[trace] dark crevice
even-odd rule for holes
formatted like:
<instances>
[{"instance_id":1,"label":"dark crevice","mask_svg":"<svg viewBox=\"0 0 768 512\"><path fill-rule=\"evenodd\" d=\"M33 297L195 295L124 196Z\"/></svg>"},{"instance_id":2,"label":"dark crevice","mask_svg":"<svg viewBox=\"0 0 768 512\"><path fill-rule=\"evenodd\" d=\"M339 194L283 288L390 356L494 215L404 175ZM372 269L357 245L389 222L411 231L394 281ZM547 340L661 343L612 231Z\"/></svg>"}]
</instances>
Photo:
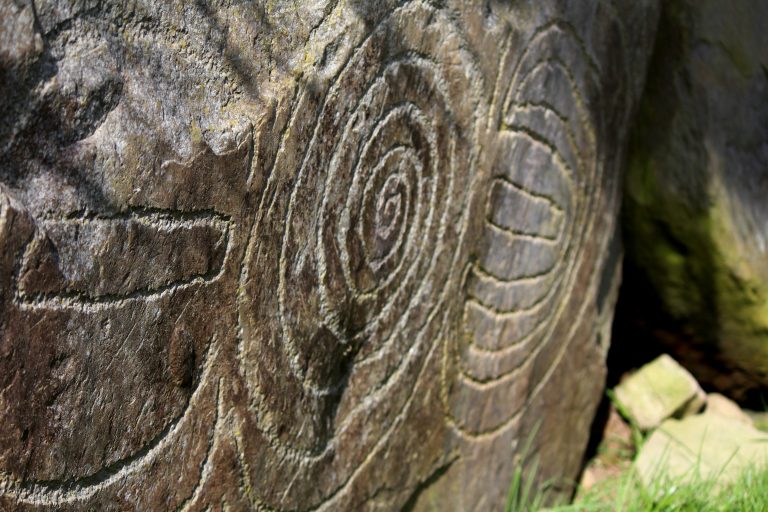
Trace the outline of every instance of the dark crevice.
<instances>
[{"instance_id":1,"label":"dark crevice","mask_svg":"<svg viewBox=\"0 0 768 512\"><path fill-rule=\"evenodd\" d=\"M439 467L430 475L426 479L419 483L413 491L408 499L403 506L402 512L412 512L417 504L419 498L424 492L438 481L450 468L458 459L457 457L450 460L445 464Z\"/></svg>"}]
</instances>

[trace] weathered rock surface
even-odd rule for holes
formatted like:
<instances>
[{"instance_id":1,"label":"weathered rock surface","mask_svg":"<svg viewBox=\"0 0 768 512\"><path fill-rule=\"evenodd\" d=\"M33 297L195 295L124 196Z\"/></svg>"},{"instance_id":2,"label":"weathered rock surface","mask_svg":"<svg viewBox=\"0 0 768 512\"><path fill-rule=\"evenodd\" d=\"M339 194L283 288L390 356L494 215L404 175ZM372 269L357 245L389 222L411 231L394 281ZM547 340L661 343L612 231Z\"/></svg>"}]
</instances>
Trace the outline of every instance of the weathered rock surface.
<instances>
[{"instance_id":1,"label":"weathered rock surface","mask_svg":"<svg viewBox=\"0 0 768 512\"><path fill-rule=\"evenodd\" d=\"M614 390L615 396L630 419L643 431L648 431L659 426L665 420L672 417L680 418L698 412L706 402L706 396L696 380L689 372L668 355L664 354L636 371L619 384Z\"/></svg>"},{"instance_id":2,"label":"weathered rock surface","mask_svg":"<svg viewBox=\"0 0 768 512\"><path fill-rule=\"evenodd\" d=\"M714 480L718 486L738 479L746 470L763 467L768 461L768 434L738 420L715 414L700 414L677 420L673 419L665 421L648 439L640 450L634 466L641 481L648 486L655 482L663 482L667 479L673 482Z\"/></svg>"},{"instance_id":3,"label":"weathered rock surface","mask_svg":"<svg viewBox=\"0 0 768 512\"><path fill-rule=\"evenodd\" d=\"M740 408L734 401L718 393L708 393L706 399L706 405L705 414L714 414L734 420L750 426L754 426L754 422L747 413Z\"/></svg>"},{"instance_id":4,"label":"weathered rock surface","mask_svg":"<svg viewBox=\"0 0 768 512\"><path fill-rule=\"evenodd\" d=\"M629 117L640 92L656 18L656 2L628 0L581 2L257 2L36 2L0 1L0 510L230 510L499 509L528 436L544 479L576 476L604 379L604 362L619 260L616 226L622 150Z\"/></svg>"},{"instance_id":5,"label":"weathered rock surface","mask_svg":"<svg viewBox=\"0 0 768 512\"><path fill-rule=\"evenodd\" d=\"M626 200L628 255L645 273L670 316L683 324L687 337L702 346L688 345L676 355L703 381L737 395L768 383L768 202L765 198L768 187L768 37L763 21L768 15L768 3L745 0L725 3L714 0L674 0L664 3L656 51L636 133L633 139ZM702 353L718 355L707 359L697 356Z\"/></svg>"}]
</instances>

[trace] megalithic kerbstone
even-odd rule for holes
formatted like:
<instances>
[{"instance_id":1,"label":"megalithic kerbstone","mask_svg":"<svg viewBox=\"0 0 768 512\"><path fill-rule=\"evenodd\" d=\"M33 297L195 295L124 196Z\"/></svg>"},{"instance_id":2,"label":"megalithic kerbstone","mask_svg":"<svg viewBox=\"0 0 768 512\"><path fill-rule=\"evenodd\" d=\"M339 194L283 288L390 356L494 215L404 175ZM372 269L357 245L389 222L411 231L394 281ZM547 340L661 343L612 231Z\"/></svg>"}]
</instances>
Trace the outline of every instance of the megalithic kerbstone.
<instances>
[{"instance_id":1,"label":"megalithic kerbstone","mask_svg":"<svg viewBox=\"0 0 768 512\"><path fill-rule=\"evenodd\" d=\"M225 3L140 1L131 3L3 2L0 43L0 202L0 507L16 510L246 510L501 509L526 445L539 461L540 477L565 482L576 475L603 384L609 325L619 276L620 242L616 234L623 149L628 122L641 90L658 8L653 1L536 2L318 2Z\"/></svg>"}]
</instances>

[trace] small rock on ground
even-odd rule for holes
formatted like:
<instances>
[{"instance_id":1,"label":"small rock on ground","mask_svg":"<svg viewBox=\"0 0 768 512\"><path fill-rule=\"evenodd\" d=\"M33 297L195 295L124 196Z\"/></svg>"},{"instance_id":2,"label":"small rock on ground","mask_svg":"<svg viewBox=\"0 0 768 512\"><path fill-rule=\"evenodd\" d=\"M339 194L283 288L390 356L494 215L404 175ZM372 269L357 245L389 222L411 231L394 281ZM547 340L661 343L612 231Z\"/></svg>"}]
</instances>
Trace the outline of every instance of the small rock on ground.
<instances>
[{"instance_id":1,"label":"small rock on ground","mask_svg":"<svg viewBox=\"0 0 768 512\"><path fill-rule=\"evenodd\" d=\"M734 401L718 393L709 393L707 396L705 414L716 414L742 423L746 425L753 426L753 422L749 415L742 410Z\"/></svg>"},{"instance_id":2,"label":"small rock on ground","mask_svg":"<svg viewBox=\"0 0 768 512\"><path fill-rule=\"evenodd\" d=\"M749 467L759 467L768 461L768 435L741 421L715 414L700 414L679 420L671 419L666 421L650 436L641 449L635 461L635 468L642 483L648 487L660 478L668 478L675 481L700 480L716 479L718 485L734 481Z\"/></svg>"},{"instance_id":3,"label":"small rock on ground","mask_svg":"<svg viewBox=\"0 0 768 512\"><path fill-rule=\"evenodd\" d=\"M664 354L642 367L627 378L615 388L615 395L623 410L641 430L648 431L660 425L665 419L673 417L679 418L698 412L705 403L706 395L692 375L668 355Z\"/></svg>"}]
</instances>

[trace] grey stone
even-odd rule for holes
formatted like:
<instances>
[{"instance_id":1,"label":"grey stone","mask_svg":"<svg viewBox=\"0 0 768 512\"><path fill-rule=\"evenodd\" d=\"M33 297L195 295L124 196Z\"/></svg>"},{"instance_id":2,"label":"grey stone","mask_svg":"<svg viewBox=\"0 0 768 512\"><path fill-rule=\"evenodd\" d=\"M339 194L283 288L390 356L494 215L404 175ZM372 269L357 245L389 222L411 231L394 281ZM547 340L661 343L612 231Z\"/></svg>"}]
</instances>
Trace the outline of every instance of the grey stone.
<instances>
[{"instance_id":1,"label":"grey stone","mask_svg":"<svg viewBox=\"0 0 768 512\"><path fill-rule=\"evenodd\" d=\"M607 338L621 257L616 218L628 120L639 97L655 28L657 2L624 0L579 2L384 1L130 2L0 1L0 510L285 510L500 509L527 440L545 478L575 478L603 387Z\"/></svg>"},{"instance_id":2,"label":"grey stone","mask_svg":"<svg viewBox=\"0 0 768 512\"><path fill-rule=\"evenodd\" d=\"M665 482L676 483L711 481L718 487L738 479L749 468L760 467L768 461L768 435L740 421L716 414L701 414L678 420L667 420L650 436L641 449L635 461L634 466L642 483L651 487Z\"/></svg>"},{"instance_id":3,"label":"grey stone","mask_svg":"<svg viewBox=\"0 0 768 512\"><path fill-rule=\"evenodd\" d=\"M666 419L673 417L681 417L698 412L705 403L706 395L692 375L668 355L664 354L642 367L622 381L614 390L616 398L631 420L643 431L648 431L658 426Z\"/></svg>"},{"instance_id":4,"label":"grey stone","mask_svg":"<svg viewBox=\"0 0 768 512\"><path fill-rule=\"evenodd\" d=\"M754 426L752 418L744 411L732 400L718 393L707 393L705 414L714 414L734 420L750 426Z\"/></svg>"}]
</instances>

